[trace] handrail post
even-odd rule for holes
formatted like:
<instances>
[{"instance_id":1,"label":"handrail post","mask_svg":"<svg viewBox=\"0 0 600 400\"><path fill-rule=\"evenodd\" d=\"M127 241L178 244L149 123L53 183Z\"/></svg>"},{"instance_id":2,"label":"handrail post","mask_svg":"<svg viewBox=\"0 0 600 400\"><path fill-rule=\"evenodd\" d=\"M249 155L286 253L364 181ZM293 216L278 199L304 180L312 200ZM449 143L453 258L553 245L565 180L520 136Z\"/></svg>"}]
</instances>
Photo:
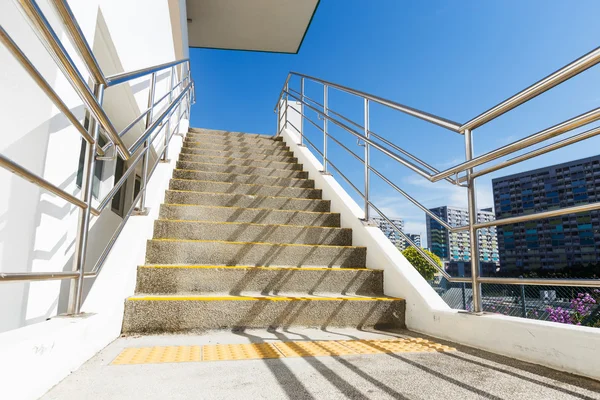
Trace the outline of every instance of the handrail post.
<instances>
[{"instance_id":1,"label":"handrail post","mask_svg":"<svg viewBox=\"0 0 600 400\"><path fill-rule=\"evenodd\" d=\"M285 115L284 122L284 129L287 129L288 125L288 119L289 97L288 93L289 87L289 81L286 81L285 86L285 104L284 117Z\"/></svg>"},{"instance_id":2,"label":"handrail post","mask_svg":"<svg viewBox=\"0 0 600 400\"><path fill-rule=\"evenodd\" d=\"M370 180L370 146L368 142L364 142L364 180L365 184L364 193L364 220L369 222L370 216L369 196ZM369 123L370 119L369 114L369 101L366 97L364 100L364 134L367 139L369 139Z\"/></svg>"},{"instance_id":3,"label":"handrail post","mask_svg":"<svg viewBox=\"0 0 600 400\"><path fill-rule=\"evenodd\" d=\"M167 154L168 152L168 147L171 127L171 123L170 123L172 116L168 120L166 126L165 136L164 143L165 148L163 154L161 161L167 163L169 162ZM173 95L175 76L175 67L171 67L170 88L169 97L168 97L170 105L173 99Z\"/></svg>"},{"instance_id":4,"label":"handrail post","mask_svg":"<svg viewBox=\"0 0 600 400\"><path fill-rule=\"evenodd\" d=\"M482 299L481 284L479 281L480 274L479 265L479 255L477 229L474 225L477 224L478 211L477 208L475 184L475 178L472 177L473 172L473 168L467 170L467 189L469 221L469 236L471 252L471 269L473 309L474 314L482 312ZM464 131L466 160L469 161L474 157L474 150L472 136L472 130L468 129Z\"/></svg>"},{"instance_id":5,"label":"handrail post","mask_svg":"<svg viewBox=\"0 0 600 400\"><path fill-rule=\"evenodd\" d=\"M136 215L145 215L147 211L145 206L146 198L146 191L148 175L149 150L150 144L150 137L144 142L144 152L142 168L141 186L140 191L141 189L140 202ZM153 120L154 106L156 82L156 71L151 76L148 100L148 108L150 108L146 118L146 130L151 126Z\"/></svg>"},{"instance_id":6,"label":"handrail post","mask_svg":"<svg viewBox=\"0 0 600 400\"><path fill-rule=\"evenodd\" d=\"M85 143L86 149L81 190L81 199L88 207L80 209L77 234L73 262L73 270L79 275L73 281L71 286L68 306L67 311L68 314L80 314L83 300L83 290L85 270L85 263L90 217L92 206L92 193L96 156L95 144L89 143ZM99 130L99 125L94 118L90 118L89 127L90 133L94 140L94 142L98 142ZM101 105L103 101L105 85L101 84L94 84L94 93L99 105Z\"/></svg>"},{"instance_id":7,"label":"handrail post","mask_svg":"<svg viewBox=\"0 0 600 400\"><path fill-rule=\"evenodd\" d=\"M328 173L328 162L327 158L328 140L328 121L327 117L329 115L328 110L328 85L323 85L324 89L323 113L324 113L326 117L323 120L323 131L324 135L323 140L323 173L326 174Z\"/></svg>"},{"instance_id":8,"label":"handrail post","mask_svg":"<svg viewBox=\"0 0 600 400\"><path fill-rule=\"evenodd\" d=\"M171 115L167 121L167 125L165 133L165 150L162 157L162 162L169 162L169 159L167 158L167 154L169 151L169 139L171 132L171 119L173 116ZM173 89L175 86L175 67L171 67L171 88L169 91L169 104L173 103Z\"/></svg>"},{"instance_id":9,"label":"handrail post","mask_svg":"<svg viewBox=\"0 0 600 400\"><path fill-rule=\"evenodd\" d=\"M300 87L301 91L300 118L300 140L299 145L303 146L304 128L304 101L305 82L304 77L301 77L300 81L301 81Z\"/></svg>"},{"instance_id":10,"label":"handrail post","mask_svg":"<svg viewBox=\"0 0 600 400\"><path fill-rule=\"evenodd\" d=\"M281 132L281 123L280 125L281 119L281 109L280 105L281 103L281 99L276 108L277 112L276 114L277 122L277 126L276 137L280 136Z\"/></svg>"}]
</instances>

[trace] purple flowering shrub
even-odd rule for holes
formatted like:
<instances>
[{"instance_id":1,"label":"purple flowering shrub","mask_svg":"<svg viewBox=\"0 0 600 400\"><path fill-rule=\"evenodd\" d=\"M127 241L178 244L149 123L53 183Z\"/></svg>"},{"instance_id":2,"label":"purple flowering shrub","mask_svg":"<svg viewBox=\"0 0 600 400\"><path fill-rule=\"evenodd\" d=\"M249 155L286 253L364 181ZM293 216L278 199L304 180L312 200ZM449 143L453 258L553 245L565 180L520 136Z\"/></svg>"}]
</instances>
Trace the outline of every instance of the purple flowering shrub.
<instances>
[{"instance_id":1,"label":"purple flowering shrub","mask_svg":"<svg viewBox=\"0 0 600 400\"><path fill-rule=\"evenodd\" d=\"M578 293L577 297L571 300L569 309L560 307L554 308L548 306L546 310L549 314L547 319L553 322L577 325L582 325L587 317L591 315L594 307L600 299L600 290L596 289L591 293ZM597 326L598 324L592 325Z\"/></svg>"}]
</instances>

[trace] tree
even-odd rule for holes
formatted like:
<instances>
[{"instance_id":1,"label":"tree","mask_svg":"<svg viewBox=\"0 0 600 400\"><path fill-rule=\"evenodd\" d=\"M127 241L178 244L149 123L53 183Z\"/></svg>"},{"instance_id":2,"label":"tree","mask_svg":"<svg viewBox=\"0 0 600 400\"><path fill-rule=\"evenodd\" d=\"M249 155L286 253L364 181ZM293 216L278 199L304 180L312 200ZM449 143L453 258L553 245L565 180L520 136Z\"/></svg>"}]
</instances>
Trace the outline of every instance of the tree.
<instances>
[{"instance_id":1,"label":"tree","mask_svg":"<svg viewBox=\"0 0 600 400\"><path fill-rule=\"evenodd\" d=\"M426 258L421 255L415 248L411 246L402 252L402 253L406 258L421 275L427 280L433 280L434 276L437 271L429 262ZM436 255L428 250L422 249L428 255L442 268L442 264L440 258Z\"/></svg>"}]
</instances>

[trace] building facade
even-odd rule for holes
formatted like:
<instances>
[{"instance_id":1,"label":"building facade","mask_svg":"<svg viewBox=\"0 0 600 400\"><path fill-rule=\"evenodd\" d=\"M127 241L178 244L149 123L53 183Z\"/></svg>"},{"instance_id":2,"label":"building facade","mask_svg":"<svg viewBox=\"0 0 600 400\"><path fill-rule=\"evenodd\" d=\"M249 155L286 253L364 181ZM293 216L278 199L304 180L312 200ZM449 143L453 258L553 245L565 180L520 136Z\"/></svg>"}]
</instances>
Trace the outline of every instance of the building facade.
<instances>
[{"instance_id":1,"label":"building facade","mask_svg":"<svg viewBox=\"0 0 600 400\"><path fill-rule=\"evenodd\" d=\"M600 256L600 214L598 210L586 213L574 214L498 227L499 247L503 270L523 271L540 269L559 270L576 266L583 266L597 263ZM600 155L498 178L492 180L496 215L499 219L595 202L600 200Z\"/></svg>"},{"instance_id":2,"label":"building facade","mask_svg":"<svg viewBox=\"0 0 600 400\"><path fill-rule=\"evenodd\" d=\"M421 238L421 234L406 233L405 231L405 233L412 241L417 247L422 247ZM408 242L408 241L403 238L400 238L396 246L402 251L406 249L412 245Z\"/></svg>"},{"instance_id":3,"label":"building facade","mask_svg":"<svg viewBox=\"0 0 600 400\"><path fill-rule=\"evenodd\" d=\"M375 222L385 235L394 245L398 247L404 241L401 236L393 226L385 219L376 217L371 219ZM396 227L403 231L404 223L402 219L397 218L395 219L390 219Z\"/></svg>"},{"instance_id":4,"label":"building facade","mask_svg":"<svg viewBox=\"0 0 600 400\"><path fill-rule=\"evenodd\" d=\"M471 260L471 251L468 231L450 232L427 214L426 219L428 244L432 252L439 256L445 264L468 262ZM481 262L495 266L499 263L498 243L497 238L496 228L492 227L478 230L479 258ZM468 224L468 220L469 214L467 210L462 208L449 206L444 206L430 209L429 210L453 227L462 226ZM493 221L495 216L491 209L483 209L478 212L477 222L483 222Z\"/></svg>"}]
</instances>

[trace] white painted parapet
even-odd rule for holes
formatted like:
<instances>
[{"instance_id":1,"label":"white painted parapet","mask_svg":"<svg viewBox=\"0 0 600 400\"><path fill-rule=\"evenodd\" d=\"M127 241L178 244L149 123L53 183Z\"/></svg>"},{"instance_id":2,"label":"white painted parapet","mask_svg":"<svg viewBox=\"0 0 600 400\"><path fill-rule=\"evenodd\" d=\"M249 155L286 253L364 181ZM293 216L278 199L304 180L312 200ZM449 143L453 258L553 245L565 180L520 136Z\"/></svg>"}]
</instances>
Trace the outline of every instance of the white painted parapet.
<instances>
[{"instance_id":1,"label":"white painted parapet","mask_svg":"<svg viewBox=\"0 0 600 400\"><path fill-rule=\"evenodd\" d=\"M381 231L378 227L366 226L361 220L364 216L363 210L348 194L332 175L322 175L323 165L307 147L298 145L300 138L296 130L288 124L288 128L282 130L283 139L315 182L315 187L323 191L323 198L331 201L331 211L340 213L342 227L353 229L353 245L367 247L367 268L384 270L384 291L386 295L404 298L406 302L406 325L410 330L525 361L593 378L600 379L600 329L490 314L476 315L451 309ZM288 107L288 118L294 126L300 127L300 115ZM298 104L291 104L298 109Z\"/></svg>"}]
</instances>

